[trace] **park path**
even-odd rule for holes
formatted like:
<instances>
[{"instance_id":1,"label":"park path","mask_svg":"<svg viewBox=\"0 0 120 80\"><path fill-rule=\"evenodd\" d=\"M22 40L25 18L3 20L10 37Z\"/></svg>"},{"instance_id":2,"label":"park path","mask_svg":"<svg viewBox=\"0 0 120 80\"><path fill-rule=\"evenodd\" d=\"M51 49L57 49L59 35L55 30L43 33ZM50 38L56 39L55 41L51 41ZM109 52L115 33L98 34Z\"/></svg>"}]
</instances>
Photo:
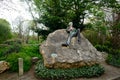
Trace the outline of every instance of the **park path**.
<instances>
[{"instance_id":1,"label":"park path","mask_svg":"<svg viewBox=\"0 0 120 80\"><path fill-rule=\"evenodd\" d=\"M85 78L75 79L76 80L120 80L120 68L115 67L111 65L108 65L108 64L104 62L103 64L102 62L102 66L105 68L105 72L102 76L93 78ZM73 79L73 80L74 80L74 79Z\"/></svg>"},{"instance_id":2,"label":"park path","mask_svg":"<svg viewBox=\"0 0 120 80\"><path fill-rule=\"evenodd\" d=\"M29 71L25 73L24 74L23 76L19 76L18 73L15 73L5 72L2 74L0 74L0 80L39 80L35 77L34 72L34 66L32 66L30 70L31 71Z\"/></svg>"},{"instance_id":3,"label":"park path","mask_svg":"<svg viewBox=\"0 0 120 80\"><path fill-rule=\"evenodd\" d=\"M106 63L102 63L102 66L106 67L105 68L105 72L102 76L93 78L86 78L72 79L73 80L120 80L120 68L115 67L107 64ZM39 80L35 77L34 72L34 66L30 69L31 70L23 74L25 75L22 76L18 76L18 73L15 73L5 72L2 74L0 74L0 80ZM119 79L114 79L117 78Z\"/></svg>"}]
</instances>

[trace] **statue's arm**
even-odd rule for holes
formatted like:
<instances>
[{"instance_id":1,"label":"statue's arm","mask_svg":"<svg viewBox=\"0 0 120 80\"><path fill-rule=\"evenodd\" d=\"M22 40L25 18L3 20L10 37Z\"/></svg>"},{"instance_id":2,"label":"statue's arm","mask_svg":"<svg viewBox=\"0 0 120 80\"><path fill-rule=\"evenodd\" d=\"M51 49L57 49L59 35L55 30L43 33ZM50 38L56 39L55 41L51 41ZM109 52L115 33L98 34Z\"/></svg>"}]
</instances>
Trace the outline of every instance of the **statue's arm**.
<instances>
[{"instance_id":1,"label":"statue's arm","mask_svg":"<svg viewBox=\"0 0 120 80\"><path fill-rule=\"evenodd\" d=\"M70 32L70 28L68 26L66 29L66 32L70 33L68 32Z\"/></svg>"}]
</instances>

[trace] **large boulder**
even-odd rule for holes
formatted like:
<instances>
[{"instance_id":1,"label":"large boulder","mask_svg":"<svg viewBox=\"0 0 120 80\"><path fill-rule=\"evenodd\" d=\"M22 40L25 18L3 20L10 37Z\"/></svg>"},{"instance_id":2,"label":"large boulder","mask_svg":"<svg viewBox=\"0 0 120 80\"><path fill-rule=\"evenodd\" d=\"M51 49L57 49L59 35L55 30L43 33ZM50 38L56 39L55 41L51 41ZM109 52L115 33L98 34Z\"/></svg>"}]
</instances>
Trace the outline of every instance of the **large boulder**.
<instances>
[{"instance_id":1,"label":"large boulder","mask_svg":"<svg viewBox=\"0 0 120 80\"><path fill-rule=\"evenodd\" d=\"M98 63L102 61L104 61L104 57L102 53L98 52L88 40L81 34L79 35L81 35L81 39L80 44L78 44L77 37L72 38L71 43L69 47L64 47L60 45L64 43L65 43L67 39L68 35L68 34L65 29L60 29L62 30L57 30L54 32L49 34L46 41L41 44L40 49L40 53L42 54L44 61L44 65L49 68L71 68L80 67L88 65L90 65L90 66L94 64Z\"/></svg>"},{"instance_id":2,"label":"large boulder","mask_svg":"<svg viewBox=\"0 0 120 80\"><path fill-rule=\"evenodd\" d=\"M10 68L8 67L10 67L8 62L4 61L0 61L0 73L4 72L6 70Z\"/></svg>"}]
</instances>

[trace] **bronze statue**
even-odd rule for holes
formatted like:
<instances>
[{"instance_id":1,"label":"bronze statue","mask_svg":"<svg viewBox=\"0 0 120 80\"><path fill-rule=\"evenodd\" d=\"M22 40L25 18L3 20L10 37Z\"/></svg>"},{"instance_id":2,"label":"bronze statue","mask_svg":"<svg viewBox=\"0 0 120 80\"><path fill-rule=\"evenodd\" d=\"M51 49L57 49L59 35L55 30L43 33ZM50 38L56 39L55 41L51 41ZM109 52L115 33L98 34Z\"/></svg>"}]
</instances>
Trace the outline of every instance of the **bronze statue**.
<instances>
[{"instance_id":1,"label":"bronze statue","mask_svg":"<svg viewBox=\"0 0 120 80\"><path fill-rule=\"evenodd\" d=\"M71 41L72 37L78 37L78 43L80 43L80 29L77 29L73 27L73 23L71 22L70 21L66 30L69 34L67 40L65 44L62 44L62 46L69 46Z\"/></svg>"}]
</instances>

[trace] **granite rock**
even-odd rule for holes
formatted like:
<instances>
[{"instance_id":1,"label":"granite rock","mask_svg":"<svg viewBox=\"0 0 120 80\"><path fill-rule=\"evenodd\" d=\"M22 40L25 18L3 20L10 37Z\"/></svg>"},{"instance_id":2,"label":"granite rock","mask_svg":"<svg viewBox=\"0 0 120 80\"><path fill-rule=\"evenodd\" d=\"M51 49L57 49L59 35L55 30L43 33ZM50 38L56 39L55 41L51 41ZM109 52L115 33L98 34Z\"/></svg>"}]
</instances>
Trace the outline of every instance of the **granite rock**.
<instances>
[{"instance_id":1,"label":"granite rock","mask_svg":"<svg viewBox=\"0 0 120 80\"><path fill-rule=\"evenodd\" d=\"M88 65L90 66L94 64L99 63L105 60L105 59L104 55L100 52L97 51L95 47L93 47L93 46L82 34L81 32L80 36L81 34L81 39L80 43L78 43L77 38L78 37L74 37L72 38L70 46L66 47L63 47L61 44L65 43L68 36L68 34L65 29L59 29L61 30L57 30L52 33L49 34L46 41L41 44L40 49L40 53L42 54L44 61L44 65L49 68L71 68L80 67Z\"/></svg>"},{"instance_id":2,"label":"granite rock","mask_svg":"<svg viewBox=\"0 0 120 80\"><path fill-rule=\"evenodd\" d=\"M8 62L4 61L0 61L0 73L4 72L6 70L10 68L8 67L10 67Z\"/></svg>"}]
</instances>

